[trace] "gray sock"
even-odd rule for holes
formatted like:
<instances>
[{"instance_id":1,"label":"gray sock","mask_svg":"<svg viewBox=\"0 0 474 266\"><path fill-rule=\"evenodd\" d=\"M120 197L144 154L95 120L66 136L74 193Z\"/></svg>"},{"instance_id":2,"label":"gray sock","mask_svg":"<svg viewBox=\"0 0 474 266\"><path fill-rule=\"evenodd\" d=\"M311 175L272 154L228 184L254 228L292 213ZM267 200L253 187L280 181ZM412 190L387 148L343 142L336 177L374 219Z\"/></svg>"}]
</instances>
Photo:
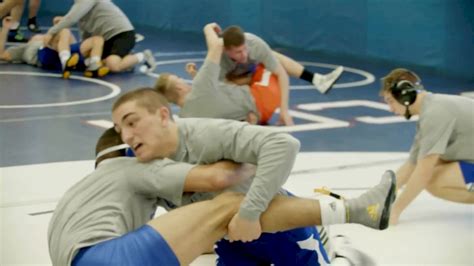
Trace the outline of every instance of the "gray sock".
<instances>
[{"instance_id":1,"label":"gray sock","mask_svg":"<svg viewBox=\"0 0 474 266\"><path fill-rule=\"evenodd\" d=\"M380 183L357 198L348 200L345 202L346 208L346 217L348 223L357 223L376 229L382 230L387 228L390 216L391 207L396 195L396 178L393 171L388 170L384 174Z\"/></svg>"}]
</instances>

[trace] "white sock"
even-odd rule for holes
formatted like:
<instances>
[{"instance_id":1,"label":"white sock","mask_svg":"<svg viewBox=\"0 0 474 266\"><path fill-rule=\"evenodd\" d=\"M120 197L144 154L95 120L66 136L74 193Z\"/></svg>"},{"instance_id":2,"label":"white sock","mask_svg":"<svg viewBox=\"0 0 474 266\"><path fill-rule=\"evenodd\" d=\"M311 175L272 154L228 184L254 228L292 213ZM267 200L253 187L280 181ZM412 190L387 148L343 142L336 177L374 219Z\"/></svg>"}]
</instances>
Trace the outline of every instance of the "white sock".
<instances>
[{"instance_id":1,"label":"white sock","mask_svg":"<svg viewBox=\"0 0 474 266\"><path fill-rule=\"evenodd\" d=\"M101 58L98 56L94 56L89 58L91 59L88 61L87 67L88 65L88 70L97 70L101 65Z\"/></svg>"},{"instance_id":2,"label":"white sock","mask_svg":"<svg viewBox=\"0 0 474 266\"><path fill-rule=\"evenodd\" d=\"M101 61L101 58L98 56L93 56L91 58L90 56L90 61L91 65L92 63L96 63Z\"/></svg>"},{"instance_id":3,"label":"white sock","mask_svg":"<svg viewBox=\"0 0 474 266\"><path fill-rule=\"evenodd\" d=\"M64 50L59 53L60 60L63 68L64 69L65 69L67 60L71 57L71 54L69 50Z\"/></svg>"},{"instance_id":4,"label":"white sock","mask_svg":"<svg viewBox=\"0 0 474 266\"><path fill-rule=\"evenodd\" d=\"M320 74L316 73L314 73L313 79L312 81L313 85L317 86L322 82L323 78L324 77Z\"/></svg>"},{"instance_id":5,"label":"white sock","mask_svg":"<svg viewBox=\"0 0 474 266\"><path fill-rule=\"evenodd\" d=\"M322 199L320 199L321 215L322 225L325 226L333 224L338 224L345 223L346 221L346 209L344 204L342 200Z\"/></svg>"},{"instance_id":6,"label":"white sock","mask_svg":"<svg viewBox=\"0 0 474 266\"><path fill-rule=\"evenodd\" d=\"M18 22L12 22L11 26L10 27L11 30L17 30L19 27L20 23Z\"/></svg>"},{"instance_id":7,"label":"white sock","mask_svg":"<svg viewBox=\"0 0 474 266\"><path fill-rule=\"evenodd\" d=\"M138 63L142 63L144 59L144 54L141 52L137 53L135 55L138 61Z\"/></svg>"}]
</instances>

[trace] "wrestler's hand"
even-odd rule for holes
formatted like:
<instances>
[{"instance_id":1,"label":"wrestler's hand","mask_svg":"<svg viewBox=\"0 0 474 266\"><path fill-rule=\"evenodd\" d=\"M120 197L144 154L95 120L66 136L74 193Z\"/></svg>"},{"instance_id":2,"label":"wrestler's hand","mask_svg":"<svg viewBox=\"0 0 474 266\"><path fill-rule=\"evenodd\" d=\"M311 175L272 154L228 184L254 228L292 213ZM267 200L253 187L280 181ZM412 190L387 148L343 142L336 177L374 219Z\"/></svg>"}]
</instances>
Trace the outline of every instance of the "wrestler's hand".
<instances>
[{"instance_id":1,"label":"wrestler's hand","mask_svg":"<svg viewBox=\"0 0 474 266\"><path fill-rule=\"evenodd\" d=\"M254 176L256 172L256 166L252 164L242 163L242 164L224 160L225 161L220 161L214 164L214 169L216 170L216 174L214 174L214 181L215 187L221 190L226 189L233 186L238 184Z\"/></svg>"},{"instance_id":2,"label":"wrestler's hand","mask_svg":"<svg viewBox=\"0 0 474 266\"><path fill-rule=\"evenodd\" d=\"M55 16L53 19L53 25L56 25L57 24L62 20L63 16Z\"/></svg>"},{"instance_id":3,"label":"wrestler's hand","mask_svg":"<svg viewBox=\"0 0 474 266\"><path fill-rule=\"evenodd\" d=\"M196 76L197 72L197 68L195 63L194 62L191 62L187 63L185 67L185 71L193 78Z\"/></svg>"},{"instance_id":4,"label":"wrestler's hand","mask_svg":"<svg viewBox=\"0 0 474 266\"><path fill-rule=\"evenodd\" d=\"M289 126L294 125L294 124L293 120L288 111L284 112L280 112L280 116L278 121L277 124L278 125L282 125Z\"/></svg>"},{"instance_id":5,"label":"wrestler's hand","mask_svg":"<svg viewBox=\"0 0 474 266\"><path fill-rule=\"evenodd\" d=\"M258 122L258 118L257 114L253 113L255 112L252 112L252 111L247 114L246 121L250 124L256 125Z\"/></svg>"},{"instance_id":6,"label":"wrestler's hand","mask_svg":"<svg viewBox=\"0 0 474 266\"><path fill-rule=\"evenodd\" d=\"M207 23L209 24L205 25L204 29L209 28L207 29L211 29L218 35L220 35L222 31L221 27L216 23L214 22L210 23Z\"/></svg>"},{"instance_id":7,"label":"wrestler's hand","mask_svg":"<svg viewBox=\"0 0 474 266\"><path fill-rule=\"evenodd\" d=\"M228 236L230 242L236 241L249 242L255 240L259 238L262 232L261 227L259 220L254 221L250 221L239 217L239 213L236 213L228 225Z\"/></svg>"},{"instance_id":8,"label":"wrestler's hand","mask_svg":"<svg viewBox=\"0 0 474 266\"><path fill-rule=\"evenodd\" d=\"M208 23L204 28L204 32L208 49L209 50L216 50L221 51L223 48L223 39L218 37L222 31L220 27L217 23Z\"/></svg>"}]
</instances>

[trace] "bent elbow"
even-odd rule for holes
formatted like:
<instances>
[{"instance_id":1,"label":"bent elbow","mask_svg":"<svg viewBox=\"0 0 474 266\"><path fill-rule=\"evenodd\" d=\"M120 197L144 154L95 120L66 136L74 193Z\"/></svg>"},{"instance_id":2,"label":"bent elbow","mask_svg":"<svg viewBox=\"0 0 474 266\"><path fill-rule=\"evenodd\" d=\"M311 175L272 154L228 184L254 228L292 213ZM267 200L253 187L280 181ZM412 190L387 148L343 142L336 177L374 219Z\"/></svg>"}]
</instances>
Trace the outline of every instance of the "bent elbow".
<instances>
[{"instance_id":1,"label":"bent elbow","mask_svg":"<svg viewBox=\"0 0 474 266\"><path fill-rule=\"evenodd\" d=\"M287 149L288 153L291 153L296 155L299 152L301 145L300 141L294 137L288 134L285 134L285 141L287 144Z\"/></svg>"}]
</instances>

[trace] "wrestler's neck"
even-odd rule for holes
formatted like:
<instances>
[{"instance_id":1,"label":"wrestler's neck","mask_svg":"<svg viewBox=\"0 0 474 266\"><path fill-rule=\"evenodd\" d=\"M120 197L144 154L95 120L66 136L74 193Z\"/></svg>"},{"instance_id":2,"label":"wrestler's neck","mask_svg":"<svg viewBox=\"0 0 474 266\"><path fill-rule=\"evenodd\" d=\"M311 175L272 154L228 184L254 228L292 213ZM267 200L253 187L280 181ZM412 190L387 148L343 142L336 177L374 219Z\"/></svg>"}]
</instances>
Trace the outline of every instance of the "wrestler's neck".
<instances>
[{"instance_id":1,"label":"wrestler's neck","mask_svg":"<svg viewBox=\"0 0 474 266\"><path fill-rule=\"evenodd\" d=\"M185 103L187 94L180 94L176 102L176 106L177 105L181 108L183 108Z\"/></svg>"},{"instance_id":2,"label":"wrestler's neck","mask_svg":"<svg viewBox=\"0 0 474 266\"><path fill-rule=\"evenodd\" d=\"M179 145L179 131L178 127L176 123L170 121L169 124L166 134L167 135L164 139L164 157L170 158L174 156L176 153L178 149Z\"/></svg>"},{"instance_id":3,"label":"wrestler's neck","mask_svg":"<svg viewBox=\"0 0 474 266\"><path fill-rule=\"evenodd\" d=\"M410 111L412 115L417 115L420 113L422 105L424 98L425 97L427 93L423 91L417 94L417 97L415 101L409 108Z\"/></svg>"},{"instance_id":4,"label":"wrestler's neck","mask_svg":"<svg viewBox=\"0 0 474 266\"><path fill-rule=\"evenodd\" d=\"M181 108L183 108L184 104L185 104L186 98L189 93L191 93L192 87L188 84L183 84L182 86L178 88L178 94L176 102L176 106L177 105Z\"/></svg>"}]
</instances>

